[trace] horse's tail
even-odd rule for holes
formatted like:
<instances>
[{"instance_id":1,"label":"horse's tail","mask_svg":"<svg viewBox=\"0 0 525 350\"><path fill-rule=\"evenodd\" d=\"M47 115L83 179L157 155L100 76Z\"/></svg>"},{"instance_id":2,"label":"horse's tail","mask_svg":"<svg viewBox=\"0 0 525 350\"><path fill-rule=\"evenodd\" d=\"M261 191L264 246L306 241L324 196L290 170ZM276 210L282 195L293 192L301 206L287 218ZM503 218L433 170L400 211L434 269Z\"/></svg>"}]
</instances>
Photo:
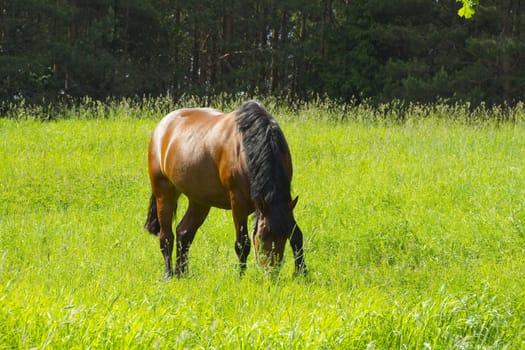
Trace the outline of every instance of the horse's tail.
<instances>
[{"instance_id":1,"label":"horse's tail","mask_svg":"<svg viewBox=\"0 0 525 350\"><path fill-rule=\"evenodd\" d=\"M157 209L156 198L154 194L151 195L151 196L149 209L145 225L144 226L147 231L152 234L157 235L159 234L160 230L160 225L157 214Z\"/></svg>"}]
</instances>

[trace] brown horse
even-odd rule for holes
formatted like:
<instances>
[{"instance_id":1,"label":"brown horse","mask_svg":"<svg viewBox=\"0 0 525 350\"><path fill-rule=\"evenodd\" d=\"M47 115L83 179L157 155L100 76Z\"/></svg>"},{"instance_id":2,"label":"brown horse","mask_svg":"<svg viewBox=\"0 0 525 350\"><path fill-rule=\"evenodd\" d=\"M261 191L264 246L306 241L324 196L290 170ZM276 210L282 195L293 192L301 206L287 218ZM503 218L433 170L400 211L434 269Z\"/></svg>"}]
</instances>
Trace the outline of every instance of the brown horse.
<instances>
[{"instance_id":1,"label":"brown horse","mask_svg":"<svg viewBox=\"0 0 525 350\"><path fill-rule=\"evenodd\" d=\"M202 108L177 110L164 117L155 129L149 144L148 161L150 182L153 194L145 227L150 233L159 235L161 252L164 258L166 276L181 275L187 272L188 251L197 230L205 220L211 207L215 207L232 210L236 233L235 250L240 261L241 275L244 271L251 244L247 228L248 215L256 211L253 238L257 263L270 268L281 265L287 238L289 239L294 255L296 273L306 273L306 267L303 257L303 235L294 218L293 211L298 199L292 200L290 192L292 173L291 155L283 134L275 119L257 103L251 101L243 104L237 111L227 114L211 109ZM173 272L171 258L174 245L174 235L172 229L172 220L177 208L177 200L182 193L189 199L187 211L176 229L176 264Z\"/></svg>"}]
</instances>

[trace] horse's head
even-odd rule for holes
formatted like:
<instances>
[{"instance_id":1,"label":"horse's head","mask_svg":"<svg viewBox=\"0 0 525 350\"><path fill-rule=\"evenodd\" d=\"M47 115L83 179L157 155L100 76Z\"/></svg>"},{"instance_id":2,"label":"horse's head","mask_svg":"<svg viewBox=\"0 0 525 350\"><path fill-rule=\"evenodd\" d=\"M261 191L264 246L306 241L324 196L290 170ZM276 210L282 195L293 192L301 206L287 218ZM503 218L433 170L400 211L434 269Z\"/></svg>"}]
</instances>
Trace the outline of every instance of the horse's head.
<instances>
[{"instance_id":1,"label":"horse's head","mask_svg":"<svg viewBox=\"0 0 525 350\"><path fill-rule=\"evenodd\" d=\"M253 236L254 247L257 260L260 266L271 269L279 266L283 259L285 245L287 240L298 228L292 211L297 203L297 196L292 202L273 205L263 205L258 211Z\"/></svg>"}]
</instances>

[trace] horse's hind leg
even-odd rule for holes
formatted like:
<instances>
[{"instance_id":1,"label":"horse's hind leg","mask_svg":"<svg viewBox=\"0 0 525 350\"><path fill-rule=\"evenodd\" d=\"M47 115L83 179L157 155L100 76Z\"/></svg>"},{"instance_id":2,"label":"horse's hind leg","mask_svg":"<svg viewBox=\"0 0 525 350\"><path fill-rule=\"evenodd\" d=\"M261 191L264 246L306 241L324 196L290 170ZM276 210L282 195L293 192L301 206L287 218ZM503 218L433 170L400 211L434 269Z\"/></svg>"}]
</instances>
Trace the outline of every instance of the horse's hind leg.
<instances>
[{"instance_id":1,"label":"horse's hind leg","mask_svg":"<svg viewBox=\"0 0 525 350\"><path fill-rule=\"evenodd\" d=\"M206 218L210 210L210 207L201 205L190 200L188 206L188 208L183 218L177 227L176 234L177 232L177 253L175 273L179 277L187 272L188 268L188 252L197 231Z\"/></svg>"},{"instance_id":2,"label":"horse's hind leg","mask_svg":"<svg viewBox=\"0 0 525 350\"><path fill-rule=\"evenodd\" d=\"M165 265L165 276L168 278L173 275L172 262L172 254L174 241L174 237L172 227L172 223L177 207L177 201L180 194L176 190L172 184L165 180L163 180L156 184L153 189L157 202L157 211L160 227L159 242L160 240L160 249L164 259Z\"/></svg>"}]
</instances>

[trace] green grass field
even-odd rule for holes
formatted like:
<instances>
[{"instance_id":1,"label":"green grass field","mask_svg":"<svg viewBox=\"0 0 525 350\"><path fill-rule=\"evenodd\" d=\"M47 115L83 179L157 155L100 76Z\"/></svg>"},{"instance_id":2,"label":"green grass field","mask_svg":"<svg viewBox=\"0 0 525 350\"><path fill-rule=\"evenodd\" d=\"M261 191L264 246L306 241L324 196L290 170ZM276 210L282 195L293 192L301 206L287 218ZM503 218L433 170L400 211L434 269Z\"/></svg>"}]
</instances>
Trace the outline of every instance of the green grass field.
<instances>
[{"instance_id":1,"label":"green grass field","mask_svg":"<svg viewBox=\"0 0 525 350\"><path fill-rule=\"evenodd\" d=\"M231 212L214 209L198 234L190 251L190 274L186 279L165 281L158 239L142 230L150 193L146 165L146 151L149 135L162 113L154 109L142 117L123 106L101 107L96 119L83 115L43 123L37 115L0 121L0 349L148 348L287 349L365 349L438 349L525 348L525 116L521 108L513 122L491 122L491 110L486 110L479 120L467 121L461 108L447 110L414 106L404 114L401 122L376 118L380 114L361 107L342 113L336 109L308 107L299 113L277 109L273 112L286 134L294 160L293 194L300 197L295 215L305 235L305 252L310 276L294 279L291 249L287 248L281 275L272 279L258 269L251 254L246 276L239 278Z\"/></svg>"}]
</instances>

